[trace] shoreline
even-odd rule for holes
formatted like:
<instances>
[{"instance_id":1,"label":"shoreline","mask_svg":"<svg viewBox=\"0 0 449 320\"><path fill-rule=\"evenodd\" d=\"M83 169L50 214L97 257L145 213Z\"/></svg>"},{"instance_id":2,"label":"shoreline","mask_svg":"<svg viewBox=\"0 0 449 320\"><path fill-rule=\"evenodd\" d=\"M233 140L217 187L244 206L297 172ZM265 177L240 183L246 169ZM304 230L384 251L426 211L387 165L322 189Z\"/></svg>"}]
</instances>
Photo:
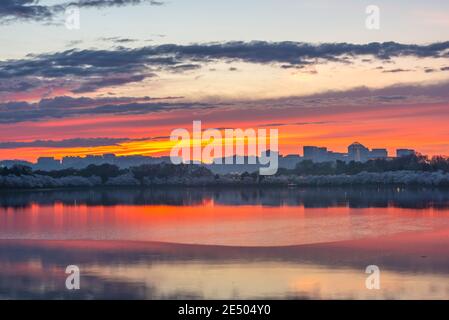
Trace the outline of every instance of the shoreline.
<instances>
[{"instance_id":1,"label":"shoreline","mask_svg":"<svg viewBox=\"0 0 449 320\"><path fill-rule=\"evenodd\" d=\"M283 183L277 182L275 183L168 183L141 185L114 185L102 184L86 186L82 185L70 186L46 186L40 187L0 186L0 194L11 191L42 191L71 190L96 190L115 189L138 190L162 188L191 189L211 188L218 189L248 188L260 189L264 188L269 189L284 189L313 188L328 188L332 189L343 188L364 188L368 189L391 188L420 189L449 190L449 185L445 185L430 184L427 182L409 183L387 182L389 183L369 182L362 182L334 183L330 182L326 183ZM307 176L313 178L320 178L323 176Z\"/></svg>"}]
</instances>

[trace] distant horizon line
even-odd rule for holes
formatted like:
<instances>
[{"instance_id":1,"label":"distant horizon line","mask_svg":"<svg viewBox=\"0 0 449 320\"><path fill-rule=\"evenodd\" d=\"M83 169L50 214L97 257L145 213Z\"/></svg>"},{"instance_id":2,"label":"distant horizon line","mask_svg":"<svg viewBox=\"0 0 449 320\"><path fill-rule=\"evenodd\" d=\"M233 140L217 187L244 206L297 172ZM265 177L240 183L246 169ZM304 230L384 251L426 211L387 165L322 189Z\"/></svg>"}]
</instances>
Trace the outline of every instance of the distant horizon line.
<instances>
[{"instance_id":1,"label":"distant horizon line","mask_svg":"<svg viewBox=\"0 0 449 320\"><path fill-rule=\"evenodd\" d=\"M65 159L72 159L105 158L105 156L109 156L115 158L128 158L137 157L144 158L161 159L165 158L169 159L171 155L162 155L154 156L142 154L125 155L121 155L113 153L105 153L101 154L89 154L78 156L74 155L70 155L64 156L59 158L55 156L43 156L37 157L35 161L32 161L18 158L0 159L0 163L5 162L21 162L33 164L38 164L39 159L45 160L46 159L62 162ZM295 156L301 158L305 158L304 154L300 154L290 153L280 154L278 151L279 157L283 158ZM236 154L226 157L218 157L213 159L223 159L231 157L255 157L259 158L261 155L243 155ZM412 151L414 154L426 156L430 157L429 155L420 153L414 149L406 148L395 148L396 151L402 150L407 151ZM329 150L327 151L331 153L338 154L347 155L347 153L341 152L336 152ZM396 155L392 155L394 156L387 155L386 159L395 158L399 157ZM438 155L434 155L431 157L439 156L445 157L449 157L449 155L440 154ZM372 150L387 150L387 148L373 148ZM203 162L195 160L191 160L190 163L194 163ZM308 147L327 148L326 147L310 146L303 146ZM271 150L267 150L268 152ZM187 162L184 164L188 164Z\"/></svg>"}]
</instances>

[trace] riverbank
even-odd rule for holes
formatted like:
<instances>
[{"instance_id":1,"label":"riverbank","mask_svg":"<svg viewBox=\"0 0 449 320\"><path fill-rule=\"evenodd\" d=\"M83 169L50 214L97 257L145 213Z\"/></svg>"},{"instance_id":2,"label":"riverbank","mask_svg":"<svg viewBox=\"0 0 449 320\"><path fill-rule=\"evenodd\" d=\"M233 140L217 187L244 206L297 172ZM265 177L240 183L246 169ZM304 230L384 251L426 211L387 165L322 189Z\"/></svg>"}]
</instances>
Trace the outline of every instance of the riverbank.
<instances>
[{"instance_id":1,"label":"riverbank","mask_svg":"<svg viewBox=\"0 0 449 320\"><path fill-rule=\"evenodd\" d=\"M153 177L149 176L138 180L133 174L129 173L105 179L94 175L88 177L76 176L53 177L39 174L15 175L0 176L0 189L43 189L76 188L115 187L139 187L172 186L200 187L211 186L261 186L265 187L272 186L280 187L337 186L356 186L360 185L381 186L413 186L436 187L449 187L449 174L440 171L434 172L406 171L391 171L389 172L363 172L352 175L343 174L337 175L284 175L262 176L251 174L191 176Z\"/></svg>"}]
</instances>

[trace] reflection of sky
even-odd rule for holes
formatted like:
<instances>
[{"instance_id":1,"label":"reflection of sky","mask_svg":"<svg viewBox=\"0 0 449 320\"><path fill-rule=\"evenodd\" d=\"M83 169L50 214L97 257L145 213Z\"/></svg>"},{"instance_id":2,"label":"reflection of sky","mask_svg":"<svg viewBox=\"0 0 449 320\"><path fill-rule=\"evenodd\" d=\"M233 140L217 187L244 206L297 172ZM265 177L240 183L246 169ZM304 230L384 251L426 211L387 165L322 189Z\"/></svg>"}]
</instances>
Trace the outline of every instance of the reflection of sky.
<instances>
[{"instance_id":1,"label":"reflection of sky","mask_svg":"<svg viewBox=\"0 0 449 320\"><path fill-rule=\"evenodd\" d=\"M385 208L350 208L346 207L306 208L299 206L266 207L259 205L223 206L210 201L200 205L175 207L163 205L146 205L142 206L128 205L102 206L70 205L56 204L52 206L34 204L27 208L14 210L10 209L0 209L1 239L91 239L140 240L182 243L261 246L305 244L346 240L394 234L401 232L431 230L449 226L449 210L425 209L420 210L389 207Z\"/></svg>"},{"instance_id":2,"label":"reflection of sky","mask_svg":"<svg viewBox=\"0 0 449 320\"><path fill-rule=\"evenodd\" d=\"M86 271L97 276L117 281L144 283L149 287L154 286L161 297L173 296L178 291L189 294L194 297L209 299L249 299L282 298L335 299L448 299L449 281L445 275L431 274L422 275L385 271L381 273L383 290L379 291L365 289L364 284L367 276L362 270L314 265L273 262L267 262L211 264L207 265L202 263L189 262L177 264L160 263L149 266L145 264L122 266L108 266L100 265L89 267Z\"/></svg>"},{"instance_id":3,"label":"reflection of sky","mask_svg":"<svg viewBox=\"0 0 449 320\"><path fill-rule=\"evenodd\" d=\"M336 299L447 299L449 286L447 275L447 246L434 252L427 249L438 246L437 234L428 233L430 237L417 234L403 241L396 238L384 239L379 243L374 240L366 242L355 241L344 244L325 245L316 247L260 248L241 248L171 245L152 243L109 241L56 242L50 241L0 241L0 298L90 298L162 299L187 298L224 299L289 298ZM81 269L81 290L74 292L65 289L65 265L76 263ZM366 275L365 266L376 263L380 268L380 290L367 290L365 286ZM421 241L425 246L415 246ZM447 231L438 236L447 236ZM424 244L433 237L433 241Z\"/></svg>"}]
</instances>

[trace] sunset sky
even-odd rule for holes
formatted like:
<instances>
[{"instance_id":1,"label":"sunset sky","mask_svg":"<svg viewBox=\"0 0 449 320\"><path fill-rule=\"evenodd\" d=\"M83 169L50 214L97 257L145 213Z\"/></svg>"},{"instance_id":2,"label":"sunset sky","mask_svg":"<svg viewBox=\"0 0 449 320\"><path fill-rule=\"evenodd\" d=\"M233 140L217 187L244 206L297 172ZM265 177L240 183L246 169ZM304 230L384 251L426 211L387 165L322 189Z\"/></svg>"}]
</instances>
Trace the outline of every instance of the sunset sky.
<instances>
[{"instance_id":1,"label":"sunset sky","mask_svg":"<svg viewBox=\"0 0 449 320\"><path fill-rule=\"evenodd\" d=\"M278 128L281 154L302 153L303 145L321 145L335 151L344 151L351 142L358 141L371 148L387 147L392 156L396 148L413 148L424 154L449 154L449 2L444 0L416 1L365 1L233 0L221 1L199 0L142 1L136 0L41 0L1 0L0 8L0 159L23 159L33 161L38 157L114 153L118 155L167 155L172 145L168 138L175 127L191 129L193 120L201 120L204 128ZM80 30L69 30L64 23L66 6L77 2L80 10ZM366 7L374 4L380 8L380 30L370 30L365 27Z\"/></svg>"}]
</instances>

